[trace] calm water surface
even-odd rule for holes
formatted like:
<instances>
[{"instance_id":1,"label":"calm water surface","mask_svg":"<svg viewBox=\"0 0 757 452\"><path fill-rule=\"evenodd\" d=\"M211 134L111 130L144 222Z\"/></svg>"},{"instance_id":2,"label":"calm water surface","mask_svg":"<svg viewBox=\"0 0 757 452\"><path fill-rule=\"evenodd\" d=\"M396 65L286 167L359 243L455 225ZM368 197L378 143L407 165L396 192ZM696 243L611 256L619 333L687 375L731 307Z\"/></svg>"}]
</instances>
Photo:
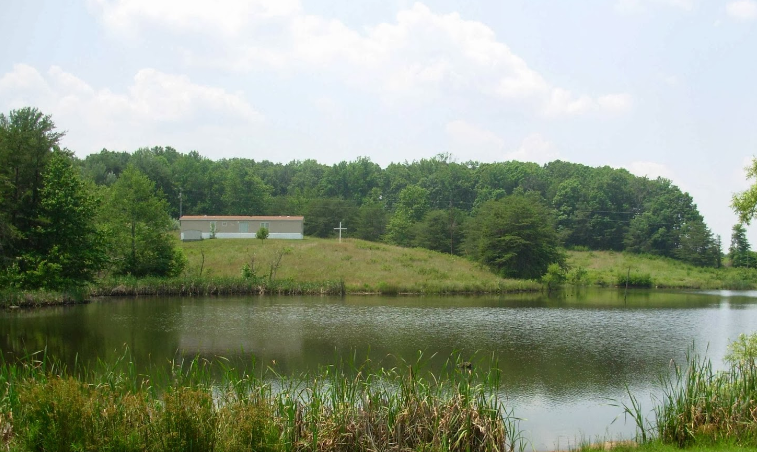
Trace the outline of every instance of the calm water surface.
<instances>
[{"instance_id":1,"label":"calm water surface","mask_svg":"<svg viewBox=\"0 0 757 452\"><path fill-rule=\"evenodd\" d=\"M608 404L608 399L625 400L626 383L647 409L652 407L650 395L657 392L658 376L668 371L671 360L681 361L691 344L720 364L728 342L743 332L757 331L757 292L714 292L704 293L632 292L624 304L622 291L587 291L556 296L530 295L498 297L446 297L398 298L349 296L344 298L311 297L171 298L106 299L80 306L0 313L0 348L6 360L46 346L49 353L67 361L105 359L122 355L126 345L139 364L167 362L178 354L248 358L253 355L259 362L275 366L280 373L293 374L316 369L353 353L394 364L397 358L415 361L421 351L432 369L440 367L453 351L482 360L494 355L502 372L502 390L536 450L563 448L585 438L633 436L634 426L621 418L612 423L621 410Z\"/></svg>"}]
</instances>

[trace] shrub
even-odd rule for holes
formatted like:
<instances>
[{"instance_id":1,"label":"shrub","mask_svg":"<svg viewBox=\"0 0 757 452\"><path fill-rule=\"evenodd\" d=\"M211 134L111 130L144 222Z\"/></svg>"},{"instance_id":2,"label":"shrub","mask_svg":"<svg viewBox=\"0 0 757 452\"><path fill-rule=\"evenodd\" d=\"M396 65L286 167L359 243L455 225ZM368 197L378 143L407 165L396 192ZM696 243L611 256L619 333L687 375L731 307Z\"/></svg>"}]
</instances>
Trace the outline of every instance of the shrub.
<instances>
[{"instance_id":1,"label":"shrub","mask_svg":"<svg viewBox=\"0 0 757 452\"><path fill-rule=\"evenodd\" d=\"M256 233L256 238L260 239L262 241L266 240L269 236L269 231L268 229L264 227L260 227Z\"/></svg>"},{"instance_id":2,"label":"shrub","mask_svg":"<svg viewBox=\"0 0 757 452\"><path fill-rule=\"evenodd\" d=\"M621 273L617 274L616 283L617 287L623 287L627 284L629 288L630 287L641 288L649 288L653 287L653 282L652 278L650 274L645 274L635 273L631 272L630 274L626 273Z\"/></svg>"},{"instance_id":3,"label":"shrub","mask_svg":"<svg viewBox=\"0 0 757 452\"><path fill-rule=\"evenodd\" d=\"M589 272L583 267L579 266L571 270L568 274L567 279L571 284L578 285L584 282Z\"/></svg>"},{"instance_id":4,"label":"shrub","mask_svg":"<svg viewBox=\"0 0 757 452\"><path fill-rule=\"evenodd\" d=\"M565 282L566 278L565 271L560 265L556 263L551 263L548 267L546 274L541 278L542 282L546 285L548 290L552 290L560 285Z\"/></svg>"}]
</instances>

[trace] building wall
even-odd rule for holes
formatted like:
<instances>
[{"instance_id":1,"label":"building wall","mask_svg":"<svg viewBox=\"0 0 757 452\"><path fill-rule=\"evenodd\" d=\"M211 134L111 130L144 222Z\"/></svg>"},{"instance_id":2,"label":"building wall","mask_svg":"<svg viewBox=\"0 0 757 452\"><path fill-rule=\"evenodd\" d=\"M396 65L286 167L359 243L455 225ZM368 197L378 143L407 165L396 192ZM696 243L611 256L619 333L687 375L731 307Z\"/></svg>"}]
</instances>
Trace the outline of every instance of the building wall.
<instances>
[{"instance_id":1,"label":"building wall","mask_svg":"<svg viewBox=\"0 0 757 452\"><path fill-rule=\"evenodd\" d=\"M301 239L304 237L303 232L303 221L300 219L246 219L236 220L219 218L215 219L211 217L206 219L182 219L181 223L182 239L184 240L185 232L194 231L200 231L203 238L210 238L211 232L211 223L215 222L215 234L216 238L255 238L257 230L264 224L268 224L269 238L278 239Z\"/></svg>"}]
</instances>

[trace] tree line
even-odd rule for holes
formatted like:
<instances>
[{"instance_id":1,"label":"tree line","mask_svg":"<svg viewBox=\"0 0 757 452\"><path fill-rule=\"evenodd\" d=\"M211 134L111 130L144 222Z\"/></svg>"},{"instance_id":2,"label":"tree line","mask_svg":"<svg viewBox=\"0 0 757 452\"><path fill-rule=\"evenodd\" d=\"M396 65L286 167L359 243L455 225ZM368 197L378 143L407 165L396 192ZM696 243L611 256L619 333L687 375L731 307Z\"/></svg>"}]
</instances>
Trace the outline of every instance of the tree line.
<instances>
[{"instance_id":1,"label":"tree line","mask_svg":"<svg viewBox=\"0 0 757 452\"><path fill-rule=\"evenodd\" d=\"M105 268L123 275L178 274L183 260L166 239L173 220L182 215L304 215L307 236L331 237L339 220L348 228L347 236L405 246L415 246L472 258L504 276L533 278L544 274L547 264L561 261L560 248L626 251L666 256L701 266L719 266L722 254L720 237L714 237L690 196L664 178L650 179L608 166L594 167L557 160L544 165L514 161L490 163L456 161L448 153L412 162L394 163L382 168L365 156L328 166L311 159L281 163L243 158L212 160L194 151L183 153L171 147L140 148L132 152L104 150L81 159L58 147L63 134L56 130L51 118L31 107L0 116L0 265L6 274L48 273L69 268L72 260L87 263L78 273L90 277ZM91 243L92 256L73 259L71 253L85 249L83 242ZM76 235L82 243L62 244ZM59 217L71 214L70 225Z\"/></svg>"},{"instance_id":2,"label":"tree line","mask_svg":"<svg viewBox=\"0 0 757 452\"><path fill-rule=\"evenodd\" d=\"M466 254L476 247L471 231L480 229L483 215L489 215L494 205L528 195L531 207L548 209L548 224L554 227L559 244L568 248L625 251L666 256L703 266L718 266L721 244L706 225L691 196L663 178L651 179L634 176L626 170L606 166L597 168L558 160L544 165L514 161L492 163L458 162L446 154L411 162L394 163L382 168L365 156L328 166L311 160L284 163L240 158L212 160L194 151L184 154L171 147L140 148L133 152L103 150L79 161L83 174L99 185L113 184L128 165L133 165L149 177L167 197L171 215L304 215L306 236L331 237L339 220L349 225L349 235L366 240L381 241L404 246L417 246L454 254Z\"/></svg>"}]
</instances>

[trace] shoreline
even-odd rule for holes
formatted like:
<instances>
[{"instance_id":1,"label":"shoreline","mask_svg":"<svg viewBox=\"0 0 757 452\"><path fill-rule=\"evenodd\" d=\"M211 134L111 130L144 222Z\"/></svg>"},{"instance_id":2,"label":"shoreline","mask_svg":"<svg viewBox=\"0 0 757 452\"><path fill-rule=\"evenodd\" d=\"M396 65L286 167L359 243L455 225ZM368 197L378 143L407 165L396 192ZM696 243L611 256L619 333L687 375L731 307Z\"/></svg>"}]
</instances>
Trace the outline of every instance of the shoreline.
<instances>
[{"instance_id":1,"label":"shoreline","mask_svg":"<svg viewBox=\"0 0 757 452\"><path fill-rule=\"evenodd\" d=\"M391 297L397 296L412 297L435 296L477 296L519 294L552 293L568 290L585 289L614 290L626 290L621 286L587 285L564 284L556 290L550 290L544 285L530 281L523 281L532 284L525 287L512 287L505 285L498 287L473 289L441 288L437 286L428 291L398 287L384 288L349 288L341 281L310 282L276 281L272 284L265 282L254 282L240 278L164 279L147 278L143 279L116 280L98 284L71 292L56 292L23 290L17 291L9 289L0 292L0 309L10 310L21 309L31 309L86 304L97 298L123 297L127 298L168 296L172 297L223 296L334 296ZM750 289L721 287L717 288L705 288L698 286L655 286L650 288L629 286L630 290L660 291L699 290L752 290Z\"/></svg>"}]
</instances>

